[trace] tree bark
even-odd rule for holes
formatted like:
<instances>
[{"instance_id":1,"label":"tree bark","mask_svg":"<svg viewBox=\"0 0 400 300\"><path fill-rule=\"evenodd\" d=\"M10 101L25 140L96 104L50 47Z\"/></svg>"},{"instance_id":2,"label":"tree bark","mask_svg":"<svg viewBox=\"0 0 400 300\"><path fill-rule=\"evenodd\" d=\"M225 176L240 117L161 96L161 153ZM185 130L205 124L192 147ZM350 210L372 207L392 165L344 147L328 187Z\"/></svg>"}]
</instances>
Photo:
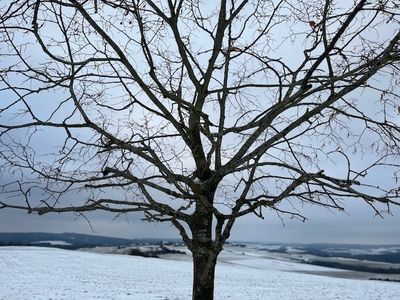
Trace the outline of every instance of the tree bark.
<instances>
[{"instance_id":1,"label":"tree bark","mask_svg":"<svg viewBox=\"0 0 400 300\"><path fill-rule=\"evenodd\" d=\"M208 250L208 253L206 252L201 255L197 255L193 254L193 289L192 300L212 300L214 293L214 284L216 261L216 255L211 251L213 250Z\"/></svg>"},{"instance_id":2,"label":"tree bark","mask_svg":"<svg viewBox=\"0 0 400 300\"><path fill-rule=\"evenodd\" d=\"M212 221L213 217L212 210L208 207L208 203L212 203L212 193L210 193L208 197L199 197L201 198L197 204L196 209L192 217L191 223L192 239L193 270L193 285L192 300L213 300L215 270L217 255L216 250L215 252L212 236Z\"/></svg>"}]
</instances>

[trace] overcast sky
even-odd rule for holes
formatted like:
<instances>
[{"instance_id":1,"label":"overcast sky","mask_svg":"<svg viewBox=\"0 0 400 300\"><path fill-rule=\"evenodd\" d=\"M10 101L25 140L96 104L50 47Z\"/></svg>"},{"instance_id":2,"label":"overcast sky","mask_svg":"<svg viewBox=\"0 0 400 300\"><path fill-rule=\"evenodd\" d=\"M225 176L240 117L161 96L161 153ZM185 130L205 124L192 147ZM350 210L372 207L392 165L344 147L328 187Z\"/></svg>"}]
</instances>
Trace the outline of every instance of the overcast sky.
<instances>
[{"instance_id":1,"label":"overcast sky","mask_svg":"<svg viewBox=\"0 0 400 300\"><path fill-rule=\"evenodd\" d=\"M383 219L375 215L373 210L364 203L350 199L346 205L347 213L331 212L326 209L310 206L296 206L308 220L304 222L293 220L286 216L281 218L272 211L264 211L265 221L252 216L245 217L237 221L231 235L231 240L244 241L309 243L323 242L334 243L359 243L400 244L400 208L392 207L393 215L383 214ZM180 238L175 228L167 224L158 224L141 221L142 214L131 214L118 217L110 213L97 212L86 215L91 225L83 218L70 214L50 214L42 216L30 215L25 212L8 209L0 210L0 232L74 232L130 238ZM384 185L388 174L375 174L376 185ZM335 166L328 166L329 172L334 167L340 172L346 167L343 159ZM4 178L5 174L0 174L0 182L5 182L13 178ZM40 145L45 148L48 143L44 140L40 140ZM287 48L288 53L293 56L293 49ZM40 54L32 53L33 57Z\"/></svg>"},{"instance_id":2,"label":"overcast sky","mask_svg":"<svg viewBox=\"0 0 400 300\"><path fill-rule=\"evenodd\" d=\"M354 204L348 207L350 215L339 213L334 214L324 209L307 207L303 211L309 220L305 222L283 218L284 224L274 212L265 213L265 221L251 216L240 219L234 228L230 240L247 241L309 243L325 242L329 243L400 244L400 209L393 209L393 216L386 215L384 219L374 216L374 212L366 206ZM93 232L86 219L69 214L52 214L41 216L29 215L25 212L10 210L0 210L0 231L9 232L72 232L103 235L128 238L179 238L175 228L165 224L148 223L140 220L141 214L132 214L115 219L111 213L93 213L87 215L93 228Z\"/></svg>"}]
</instances>

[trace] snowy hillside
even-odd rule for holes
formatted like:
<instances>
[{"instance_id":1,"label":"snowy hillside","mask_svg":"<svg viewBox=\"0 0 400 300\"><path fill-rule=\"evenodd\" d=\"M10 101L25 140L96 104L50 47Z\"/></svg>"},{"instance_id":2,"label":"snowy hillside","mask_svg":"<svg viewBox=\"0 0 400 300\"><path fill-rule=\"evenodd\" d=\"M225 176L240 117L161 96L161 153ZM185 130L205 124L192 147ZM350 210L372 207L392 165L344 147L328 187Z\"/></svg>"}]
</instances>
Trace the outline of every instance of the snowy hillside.
<instances>
[{"instance_id":1,"label":"snowy hillside","mask_svg":"<svg viewBox=\"0 0 400 300\"><path fill-rule=\"evenodd\" d=\"M192 266L190 261L179 261L118 255L90 253L49 248L29 247L0 247L0 299L69 299L132 299L136 300L167 299L191 299L191 288ZM400 291L400 283L336 278L298 273L305 266L296 263L262 259L256 256L241 260L235 255L229 257L225 254L225 259L218 264L216 278L216 299L292 299L399 299ZM318 267L307 266L307 270L322 270Z\"/></svg>"}]
</instances>

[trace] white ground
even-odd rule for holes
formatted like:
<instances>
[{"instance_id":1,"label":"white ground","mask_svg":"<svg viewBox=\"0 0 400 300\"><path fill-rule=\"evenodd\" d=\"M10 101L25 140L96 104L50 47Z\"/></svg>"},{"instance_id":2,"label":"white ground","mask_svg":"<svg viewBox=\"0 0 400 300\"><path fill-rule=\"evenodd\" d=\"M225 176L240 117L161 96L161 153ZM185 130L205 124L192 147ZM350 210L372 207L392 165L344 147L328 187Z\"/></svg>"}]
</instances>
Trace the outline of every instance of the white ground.
<instances>
[{"instance_id":1,"label":"white ground","mask_svg":"<svg viewBox=\"0 0 400 300\"><path fill-rule=\"evenodd\" d=\"M71 245L73 244L63 241L50 240L46 241L41 241L31 243L33 244L37 244L37 246L40 246L40 244L49 244L55 246L64 246Z\"/></svg>"},{"instance_id":2,"label":"white ground","mask_svg":"<svg viewBox=\"0 0 400 300\"><path fill-rule=\"evenodd\" d=\"M94 253L35 247L0 247L0 300L45 299L84 299L130 299L134 300L171 299L191 299L191 289L192 267L191 262ZM242 259L237 255L227 253L217 267L215 299L246 299L250 300L269 299L289 300L298 299L375 299L400 299L400 283L334 278L291 272L295 270L301 270L302 265L291 262L278 261L255 256ZM322 270L317 267L307 266L308 269Z\"/></svg>"}]
</instances>

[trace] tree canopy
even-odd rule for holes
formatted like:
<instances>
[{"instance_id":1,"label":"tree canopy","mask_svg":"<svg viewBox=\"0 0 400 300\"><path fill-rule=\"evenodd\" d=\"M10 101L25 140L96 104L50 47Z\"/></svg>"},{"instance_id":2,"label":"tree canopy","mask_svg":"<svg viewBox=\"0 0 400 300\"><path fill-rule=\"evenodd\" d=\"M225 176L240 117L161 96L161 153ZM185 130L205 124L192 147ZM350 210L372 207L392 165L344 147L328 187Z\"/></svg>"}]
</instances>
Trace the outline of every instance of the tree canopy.
<instances>
[{"instance_id":1,"label":"tree canopy","mask_svg":"<svg viewBox=\"0 0 400 300\"><path fill-rule=\"evenodd\" d=\"M399 5L394 1L316 1L296 0L266 1L135 0L129 1L105 0L26 0L22 1L3 1L0 5L1 83L0 154L2 174L12 174L12 180L1 184L0 208L26 209L29 213L108 211L120 214L140 211L148 221L172 222L195 257L206 258L206 263L196 265L202 270L213 265L237 218L249 214L263 218L265 209L305 220L295 203L308 203L342 211L347 199L361 199L378 214L399 203L400 108L398 87L400 54ZM386 182L378 185L375 181L377 174L384 174ZM338 169L329 168L329 161L338 164Z\"/></svg>"}]
</instances>

